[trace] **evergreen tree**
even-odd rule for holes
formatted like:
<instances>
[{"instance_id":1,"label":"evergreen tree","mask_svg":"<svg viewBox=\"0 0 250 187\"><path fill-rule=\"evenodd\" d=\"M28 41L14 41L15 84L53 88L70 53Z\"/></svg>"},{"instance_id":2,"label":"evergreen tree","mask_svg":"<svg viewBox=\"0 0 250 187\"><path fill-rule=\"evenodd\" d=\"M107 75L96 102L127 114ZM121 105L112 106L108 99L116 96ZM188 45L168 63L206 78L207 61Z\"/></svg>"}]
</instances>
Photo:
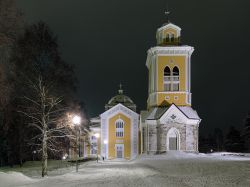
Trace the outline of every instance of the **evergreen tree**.
<instances>
[{"instance_id":1,"label":"evergreen tree","mask_svg":"<svg viewBox=\"0 0 250 187\"><path fill-rule=\"evenodd\" d=\"M244 143L245 151L250 152L250 113L248 113L244 121L243 137L244 139L245 145Z\"/></svg>"},{"instance_id":2,"label":"evergreen tree","mask_svg":"<svg viewBox=\"0 0 250 187\"><path fill-rule=\"evenodd\" d=\"M13 106L11 103L12 99L11 94L13 92L14 88L13 82L9 78L12 72L12 68L11 57L13 53L13 46L15 46L18 37L22 34L24 25L22 16L21 12L17 9L15 4L15 0L0 0L0 116L1 120L0 125L0 155L1 165L4 165L9 162L11 165L12 161L11 156L16 155L14 152L15 147L11 142L11 138L18 136L18 131L16 135L10 126L15 119L15 115L13 113Z\"/></svg>"},{"instance_id":3,"label":"evergreen tree","mask_svg":"<svg viewBox=\"0 0 250 187\"><path fill-rule=\"evenodd\" d=\"M226 136L225 144L225 148L227 151L236 152L242 152L244 149L244 143L240 134L240 131L236 129L234 128L236 127L231 126L227 135Z\"/></svg>"},{"instance_id":4,"label":"evergreen tree","mask_svg":"<svg viewBox=\"0 0 250 187\"><path fill-rule=\"evenodd\" d=\"M219 128L215 128L214 130L214 134L213 134L216 146L215 145L215 150L217 151L221 151L223 150L223 146L224 140L222 139L224 139L222 130Z\"/></svg>"}]
</instances>

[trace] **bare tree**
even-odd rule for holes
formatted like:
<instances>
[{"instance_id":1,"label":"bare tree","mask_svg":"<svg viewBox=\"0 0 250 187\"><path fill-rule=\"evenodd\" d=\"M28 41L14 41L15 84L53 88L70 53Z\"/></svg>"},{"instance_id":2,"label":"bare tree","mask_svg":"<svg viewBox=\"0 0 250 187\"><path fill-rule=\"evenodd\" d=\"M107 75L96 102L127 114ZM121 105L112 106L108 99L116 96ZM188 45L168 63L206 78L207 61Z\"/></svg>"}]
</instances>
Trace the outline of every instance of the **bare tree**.
<instances>
[{"instance_id":1,"label":"bare tree","mask_svg":"<svg viewBox=\"0 0 250 187\"><path fill-rule=\"evenodd\" d=\"M66 110L61 104L63 98L59 97L52 96L50 90L51 86L45 85L43 79L40 75L36 81L28 81L29 86L32 93L30 96L25 96L24 99L28 105L22 110L18 112L22 113L28 120L28 126L33 127L36 132L36 134L31 140L29 144L37 148L38 153L41 153L42 159L42 177L47 176L47 167L48 151L55 152L60 151L60 139L70 138L74 138L71 132L70 124L66 122L64 117Z\"/></svg>"}]
</instances>

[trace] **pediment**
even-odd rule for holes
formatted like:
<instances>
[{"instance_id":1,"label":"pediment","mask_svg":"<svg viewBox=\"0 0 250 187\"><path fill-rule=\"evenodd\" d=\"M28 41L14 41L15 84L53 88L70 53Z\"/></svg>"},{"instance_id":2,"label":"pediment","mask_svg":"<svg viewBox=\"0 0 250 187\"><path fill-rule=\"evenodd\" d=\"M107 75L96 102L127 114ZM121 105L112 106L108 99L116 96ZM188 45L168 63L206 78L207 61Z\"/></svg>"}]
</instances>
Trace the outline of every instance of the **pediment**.
<instances>
[{"instance_id":1,"label":"pediment","mask_svg":"<svg viewBox=\"0 0 250 187\"><path fill-rule=\"evenodd\" d=\"M174 24L170 23L169 23L165 25L164 25L157 30L159 31L167 29L173 29L178 31L179 33L181 30L181 28Z\"/></svg>"},{"instance_id":2,"label":"pediment","mask_svg":"<svg viewBox=\"0 0 250 187\"><path fill-rule=\"evenodd\" d=\"M106 111L100 115L102 119L103 118L106 118L110 116L115 115L115 114L120 112L121 113L125 114L127 116L133 117L137 117L140 115L138 114L132 110L125 106L119 103L120 104L118 104Z\"/></svg>"},{"instance_id":3,"label":"pediment","mask_svg":"<svg viewBox=\"0 0 250 187\"><path fill-rule=\"evenodd\" d=\"M168 110L166 110L164 114L160 117L159 122L162 124L175 123L184 124L182 123L187 123L188 119L189 120L177 106L173 105L171 105Z\"/></svg>"}]
</instances>

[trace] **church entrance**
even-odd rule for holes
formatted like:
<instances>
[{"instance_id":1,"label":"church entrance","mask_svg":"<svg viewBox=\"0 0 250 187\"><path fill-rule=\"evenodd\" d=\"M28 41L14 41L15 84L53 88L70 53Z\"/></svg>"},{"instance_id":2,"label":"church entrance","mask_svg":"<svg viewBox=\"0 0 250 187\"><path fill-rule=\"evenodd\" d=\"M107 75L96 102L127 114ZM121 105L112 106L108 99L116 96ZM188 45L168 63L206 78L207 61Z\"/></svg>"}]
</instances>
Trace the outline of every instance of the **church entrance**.
<instances>
[{"instance_id":1,"label":"church entrance","mask_svg":"<svg viewBox=\"0 0 250 187\"><path fill-rule=\"evenodd\" d=\"M167 150L179 150L179 133L177 129L173 128L172 128L168 131L167 136Z\"/></svg>"},{"instance_id":2,"label":"church entrance","mask_svg":"<svg viewBox=\"0 0 250 187\"><path fill-rule=\"evenodd\" d=\"M169 150L177 150L177 137L169 137Z\"/></svg>"},{"instance_id":3,"label":"church entrance","mask_svg":"<svg viewBox=\"0 0 250 187\"><path fill-rule=\"evenodd\" d=\"M124 158L124 144L116 144L116 158L120 159Z\"/></svg>"}]
</instances>

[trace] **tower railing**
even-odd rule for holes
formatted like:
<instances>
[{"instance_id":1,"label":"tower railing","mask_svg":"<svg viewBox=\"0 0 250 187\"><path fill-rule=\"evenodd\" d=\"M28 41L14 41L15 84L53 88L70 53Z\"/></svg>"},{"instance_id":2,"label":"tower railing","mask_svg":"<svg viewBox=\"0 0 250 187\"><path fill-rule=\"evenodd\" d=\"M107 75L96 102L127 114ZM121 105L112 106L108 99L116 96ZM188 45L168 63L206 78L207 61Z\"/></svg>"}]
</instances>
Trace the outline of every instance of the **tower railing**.
<instances>
[{"instance_id":1,"label":"tower railing","mask_svg":"<svg viewBox=\"0 0 250 187\"><path fill-rule=\"evenodd\" d=\"M179 76L164 76L164 91L179 91L180 87L179 87L180 85Z\"/></svg>"},{"instance_id":2,"label":"tower railing","mask_svg":"<svg viewBox=\"0 0 250 187\"><path fill-rule=\"evenodd\" d=\"M164 82L170 82L177 81L178 83L179 79L179 76L164 76Z\"/></svg>"}]
</instances>

